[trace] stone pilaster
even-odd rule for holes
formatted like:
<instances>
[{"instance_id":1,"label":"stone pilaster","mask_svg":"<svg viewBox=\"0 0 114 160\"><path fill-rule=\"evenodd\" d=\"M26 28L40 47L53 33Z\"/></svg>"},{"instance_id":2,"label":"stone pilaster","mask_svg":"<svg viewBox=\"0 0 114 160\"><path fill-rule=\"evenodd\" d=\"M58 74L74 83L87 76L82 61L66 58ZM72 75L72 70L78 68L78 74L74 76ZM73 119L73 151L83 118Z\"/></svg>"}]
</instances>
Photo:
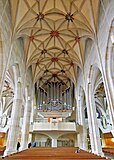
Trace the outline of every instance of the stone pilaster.
<instances>
[{"instance_id":1,"label":"stone pilaster","mask_svg":"<svg viewBox=\"0 0 114 160\"><path fill-rule=\"evenodd\" d=\"M91 145L92 153L101 154L102 154L102 149L100 139L99 127L98 126L96 112L96 108L94 98L94 94L91 92L92 88L91 83L89 83L88 86L86 93L86 99L87 97L86 101L87 107L88 117L88 121L90 136Z\"/></svg>"},{"instance_id":2,"label":"stone pilaster","mask_svg":"<svg viewBox=\"0 0 114 160\"><path fill-rule=\"evenodd\" d=\"M19 130L20 116L22 105L22 98L21 83L19 82L17 82L17 87L16 85L15 92L13 102L13 104L11 116L11 121L9 129L7 142L6 147L6 149L4 155L5 156L10 154L16 152L17 140L18 140Z\"/></svg>"},{"instance_id":3,"label":"stone pilaster","mask_svg":"<svg viewBox=\"0 0 114 160\"><path fill-rule=\"evenodd\" d=\"M56 138L52 138L52 147L57 147L57 139Z\"/></svg>"},{"instance_id":4,"label":"stone pilaster","mask_svg":"<svg viewBox=\"0 0 114 160\"><path fill-rule=\"evenodd\" d=\"M26 149L28 148L29 134L30 119L31 112L31 108L32 102L31 104L31 99L28 95L26 102L24 113L23 123L22 130L21 146L21 150Z\"/></svg>"}]
</instances>

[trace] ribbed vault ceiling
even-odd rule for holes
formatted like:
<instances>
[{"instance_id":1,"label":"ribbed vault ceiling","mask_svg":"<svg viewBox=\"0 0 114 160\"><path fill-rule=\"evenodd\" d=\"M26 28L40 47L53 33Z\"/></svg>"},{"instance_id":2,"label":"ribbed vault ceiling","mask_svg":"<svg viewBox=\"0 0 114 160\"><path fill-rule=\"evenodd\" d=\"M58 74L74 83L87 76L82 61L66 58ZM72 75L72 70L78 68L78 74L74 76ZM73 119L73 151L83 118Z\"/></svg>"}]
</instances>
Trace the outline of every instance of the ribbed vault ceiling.
<instances>
[{"instance_id":1,"label":"ribbed vault ceiling","mask_svg":"<svg viewBox=\"0 0 114 160\"><path fill-rule=\"evenodd\" d=\"M82 69L84 62L84 55L85 43L87 38L94 38L95 34L96 34L98 18L99 0L10 0L11 8L12 20L12 24L13 34L18 37L24 37L24 43L26 58L26 63L27 67L32 66L32 70L34 82L40 79L42 85L48 81L53 79L53 77L57 77L55 79L61 80L65 83L69 82L69 77L72 81L76 82L76 77L77 65Z\"/></svg>"}]
</instances>

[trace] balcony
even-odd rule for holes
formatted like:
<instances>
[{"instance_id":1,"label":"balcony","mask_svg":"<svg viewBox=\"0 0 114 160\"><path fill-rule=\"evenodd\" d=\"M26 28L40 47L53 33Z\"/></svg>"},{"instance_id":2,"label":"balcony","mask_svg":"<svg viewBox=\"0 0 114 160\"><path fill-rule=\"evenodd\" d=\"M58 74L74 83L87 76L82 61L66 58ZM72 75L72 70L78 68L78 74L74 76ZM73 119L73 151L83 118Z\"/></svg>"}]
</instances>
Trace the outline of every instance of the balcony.
<instances>
[{"instance_id":1,"label":"balcony","mask_svg":"<svg viewBox=\"0 0 114 160\"><path fill-rule=\"evenodd\" d=\"M30 132L38 132L36 131L40 132L39 131L45 132L43 131L59 131L72 132L76 132L76 126L75 122L34 122L34 123L30 125Z\"/></svg>"}]
</instances>

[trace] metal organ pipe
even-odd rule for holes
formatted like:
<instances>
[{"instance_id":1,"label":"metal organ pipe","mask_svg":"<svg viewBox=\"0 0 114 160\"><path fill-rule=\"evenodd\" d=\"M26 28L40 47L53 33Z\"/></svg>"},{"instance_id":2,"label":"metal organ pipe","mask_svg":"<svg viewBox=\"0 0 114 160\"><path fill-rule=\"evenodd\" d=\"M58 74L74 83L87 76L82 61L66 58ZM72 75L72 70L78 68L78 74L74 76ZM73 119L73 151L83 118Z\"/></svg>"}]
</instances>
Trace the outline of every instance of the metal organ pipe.
<instances>
[{"instance_id":1,"label":"metal organ pipe","mask_svg":"<svg viewBox=\"0 0 114 160\"><path fill-rule=\"evenodd\" d=\"M68 109L70 109L70 87L68 90Z\"/></svg>"},{"instance_id":2,"label":"metal organ pipe","mask_svg":"<svg viewBox=\"0 0 114 160\"><path fill-rule=\"evenodd\" d=\"M54 100L54 83L52 81L52 100Z\"/></svg>"},{"instance_id":3,"label":"metal organ pipe","mask_svg":"<svg viewBox=\"0 0 114 160\"><path fill-rule=\"evenodd\" d=\"M67 110L68 108L68 88L66 91L66 100Z\"/></svg>"},{"instance_id":4,"label":"metal organ pipe","mask_svg":"<svg viewBox=\"0 0 114 160\"><path fill-rule=\"evenodd\" d=\"M40 110L41 108L41 100L42 96L41 89L40 90L40 102L39 106L40 104Z\"/></svg>"},{"instance_id":5,"label":"metal organ pipe","mask_svg":"<svg viewBox=\"0 0 114 160\"><path fill-rule=\"evenodd\" d=\"M61 84L59 84L59 101L61 101L61 95L60 97L61 93Z\"/></svg>"},{"instance_id":6,"label":"metal organ pipe","mask_svg":"<svg viewBox=\"0 0 114 160\"><path fill-rule=\"evenodd\" d=\"M62 108L64 111L64 92L63 95L63 101Z\"/></svg>"},{"instance_id":7,"label":"metal organ pipe","mask_svg":"<svg viewBox=\"0 0 114 160\"><path fill-rule=\"evenodd\" d=\"M51 81L51 100L53 100L53 85Z\"/></svg>"},{"instance_id":8,"label":"metal organ pipe","mask_svg":"<svg viewBox=\"0 0 114 160\"><path fill-rule=\"evenodd\" d=\"M43 102L43 92L41 88L41 106Z\"/></svg>"},{"instance_id":9,"label":"metal organ pipe","mask_svg":"<svg viewBox=\"0 0 114 160\"><path fill-rule=\"evenodd\" d=\"M60 85L59 83L58 90L58 98L60 102Z\"/></svg>"},{"instance_id":10,"label":"metal organ pipe","mask_svg":"<svg viewBox=\"0 0 114 160\"><path fill-rule=\"evenodd\" d=\"M44 90L44 98L43 100L46 104L46 92Z\"/></svg>"},{"instance_id":11,"label":"metal organ pipe","mask_svg":"<svg viewBox=\"0 0 114 160\"><path fill-rule=\"evenodd\" d=\"M55 100L55 83L53 81L53 90L54 92L53 97L54 102Z\"/></svg>"},{"instance_id":12,"label":"metal organ pipe","mask_svg":"<svg viewBox=\"0 0 114 160\"><path fill-rule=\"evenodd\" d=\"M71 109L70 100L70 89L69 87L68 94L68 101L69 109Z\"/></svg>"},{"instance_id":13,"label":"metal organ pipe","mask_svg":"<svg viewBox=\"0 0 114 160\"><path fill-rule=\"evenodd\" d=\"M68 103L67 94L67 89L66 92L66 109L69 109L67 107Z\"/></svg>"},{"instance_id":14,"label":"metal organ pipe","mask_svg":"<svg viewBox=\"0 0 114 160\"><path fill-rule=\"evenodd\" d=\"M67 89L67 109L69 109L69 89Z\"/></svg>"},{"instance_id":15,"label":"metal organ pipe","mask_svg":"<svg viewBox=\"0 0 114 160\"><path fill-rule=\"evenodd\" d=\"M72 99L71 88L70 89L70 106L73 107L72 103Z\"/></svg>"},{"instance_id":16,"label":"metal organ pipe","mask_svg":"<svg viewBox=\"0 0 114 160\"><path fill-rule=\"evenodd\" d=\"M49 93L48 91L49 95L48 100L49 102L51 98L51 85L49 83L48 87L49 85Z\"/></svg>"},{"instance_id":17,"label":"metal organ pipe","mask_svg":"<svg viewBox=\"0 0 114 160\"><path fill-rule=\"evenodd\" d=\"M40 88L38 88L38 108L40 105Z\"/></svg>"},{"instance_id":18,"label":"metal organ pipe","mask_svg":"<svg viewBox=\"0 0 114 160\"><path fill-rule=\"evenodd\" d=\"M57 81L57 95L56 96L58 101L59 97L59 85Z\"/></svg>"},{"instance_id":19,"label":"metal organ pipe","mask_svg":"<svg viewBox=\"0 0 114 160\"><path fill-rule=\"evenodd\" d=\"M50 87L48 83L47 85L47 103L49 101L50 95Z\"/></svg>"},{"instance_id":20,"label":"metal organ pipe","mask_svg":"<svg viewBox=\"0 0 114 160\"><path fill-rule=\"evenodd\" d=\"M64 108L66 111L66 92L64 92Z\"/></svg>"},{"instance_id":21,"label":"metal organ pipe","mask_svg":"<svg viewBox=\"0 0 114 160\"><path fill-rule=\"evenodd\" d=\"M45 108L46 110L47 102L47 95L45 91Z\"/></svg>"},{"instance_id":22,"label":"metal organ pipe","mask_svg":"<svg viewBox=\"0 0 114 160\"><path fill-rule=\"evenodd\" d=\"M57 83L55 83L55 100L57 100Z\"/></svg>"},{"instance_id":23,"label":"metal organ pipe","mask_svg":"<svg viewBox=\"0 0 114 160\"><path fill-rule=\"evenodd\" d=\"M47 88L47 100L46 107L48 110L50 100L51 98L51 87L50 83L46 84L48 85Z\"/></svg>"},{"instance_id":24,"label":"metal organ pipe","mask_svg":"<svg viewBox=\"0 0 114 160\"><path fill-rule=\"evenodd\" d=\"M60 101L62 101L62 84L61 82L60 89Z\"/></svg>"},{"instance_id":25,"label":"metal organ pipe","mask_svg":"<svg viewBox=\"0 0 114 160\"><path fill-rule=\"evenodd\" d=\"M43 105L43 101L44 93L42 89L42 91L42 103Z\"/></svg>"}]
</instances>

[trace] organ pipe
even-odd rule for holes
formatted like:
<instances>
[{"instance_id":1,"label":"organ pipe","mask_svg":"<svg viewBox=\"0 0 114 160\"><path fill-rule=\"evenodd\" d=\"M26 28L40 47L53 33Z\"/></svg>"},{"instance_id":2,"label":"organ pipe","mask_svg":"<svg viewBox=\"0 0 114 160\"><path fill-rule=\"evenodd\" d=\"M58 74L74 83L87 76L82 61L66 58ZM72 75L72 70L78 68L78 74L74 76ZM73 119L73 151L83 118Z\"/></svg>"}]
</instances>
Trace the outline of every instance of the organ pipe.
<instances>
[{"instance_id":1,"label":"organ pipe","mask_svg":"<svg viewBox=\"0 0 114 160\"><path fill-rule=\"evenodd\" d=\"M60 82L52 82L47 84L47 87L46 91L40 88L38 90L38 106L39 106L38 108L42 109L57 110L57 106L60 111L60 109L63 110L63 109L67 110L71 109L71 104L72 100L71 95L72 97L71 92L71 88L68 88L63 92L64 87L62 83Z\"/></svg>"},{"instance_id":2,"label":"organ pipe","mask_svg":"<svg viewBox=\"0 0 114 160\"><path fill-rule=\"evenodd\" d=\"M40 88L38 88L38 107L40 104Z\"/></svg>"}]
</instances>

